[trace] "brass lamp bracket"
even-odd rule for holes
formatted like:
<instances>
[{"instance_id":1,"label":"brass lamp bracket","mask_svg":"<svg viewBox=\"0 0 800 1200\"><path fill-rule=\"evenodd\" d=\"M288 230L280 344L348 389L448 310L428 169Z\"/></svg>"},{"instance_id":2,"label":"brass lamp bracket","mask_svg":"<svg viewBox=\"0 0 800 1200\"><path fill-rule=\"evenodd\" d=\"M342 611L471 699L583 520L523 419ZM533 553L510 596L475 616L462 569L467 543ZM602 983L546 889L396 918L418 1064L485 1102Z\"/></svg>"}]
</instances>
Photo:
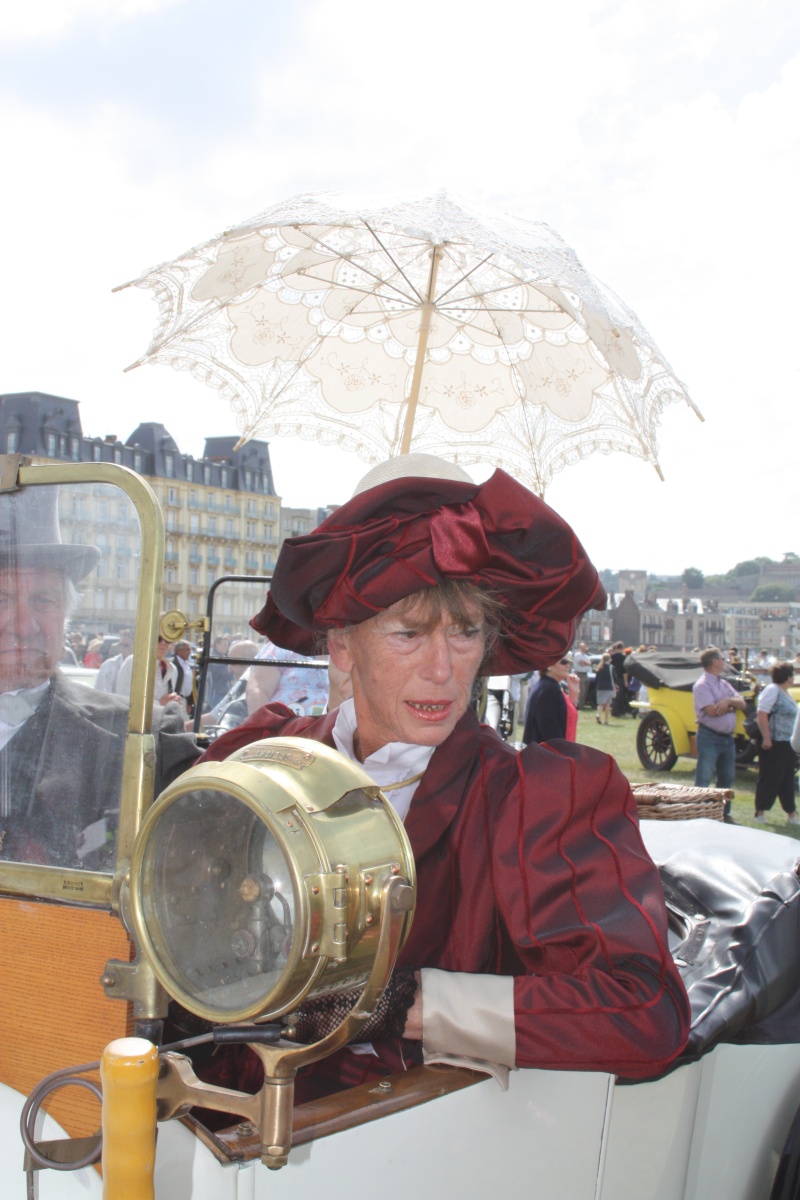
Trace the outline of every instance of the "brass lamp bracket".
<instances>
[{"instance_id":1,"label":"brass lamp bracket","mask_svg":"<svg viewBox=\"0 0 800 1200\"><path fill-rule=\"evenodd\" d=\"M414 890L403 877L395 876L388 880L383 890L381 928L370 975L361 996L344 1021L329 1036L316 1043L301 1046L283 1039L272 1045L247 1042L261 1060L265 1071L265 1081L259 1093L249 1094L218 1087L198 1080L186 1056L170 1053L163 1054L157 1094L159 1120L166 1120L183 1115L193 1106L205 1107L242 1116L251 1121L261 1135L261 1162L270 1169L278 1169L286 1164L291 1146L293 1110L294 1080L297 1070L334 1052L352 1040L374 1009L389 979L400 948L406 915L413 906Z\"/></svg>"},{"instance_id":2,"label":"brass lamp bracket","mask_svg":"<svg viewBox=\"0 0 800 1200\"><path fill-rule=\"evenodd\" d=\"M100 982L108 998L133 1002L133 1015L135 1019L163 1019L167 1014L168 997L147 961L138 957L132 962L125 962L121 960L108 960Z\"/></svg>"}]
</instances>

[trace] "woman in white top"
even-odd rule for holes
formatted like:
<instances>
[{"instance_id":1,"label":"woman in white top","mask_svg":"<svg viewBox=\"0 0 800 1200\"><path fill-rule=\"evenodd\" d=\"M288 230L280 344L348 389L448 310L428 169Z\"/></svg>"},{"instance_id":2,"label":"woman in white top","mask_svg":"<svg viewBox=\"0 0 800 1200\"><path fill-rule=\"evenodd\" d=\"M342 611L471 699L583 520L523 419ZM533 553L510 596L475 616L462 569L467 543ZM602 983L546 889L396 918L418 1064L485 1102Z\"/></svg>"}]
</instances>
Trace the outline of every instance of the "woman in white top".
<instances>
[{"instance_id":1,"label":"woman in white top","mask_svg":"<svg viewBox=\"0 0 800 1200\"><path fill-rule=\"evenodd\" d=\"M759 696L757 722L763 738L759 759L759 771L755 799L755 821L765 822L765 812L773 807L776 796L787 815L787 823L798 823L800 819L796 811L795 784L794 778L796 757L792 742L798 714L798 707L788 691L794 681L794 665L788 662L778 662L772 668L772 681Z\"/></svg>"}]
</instances>

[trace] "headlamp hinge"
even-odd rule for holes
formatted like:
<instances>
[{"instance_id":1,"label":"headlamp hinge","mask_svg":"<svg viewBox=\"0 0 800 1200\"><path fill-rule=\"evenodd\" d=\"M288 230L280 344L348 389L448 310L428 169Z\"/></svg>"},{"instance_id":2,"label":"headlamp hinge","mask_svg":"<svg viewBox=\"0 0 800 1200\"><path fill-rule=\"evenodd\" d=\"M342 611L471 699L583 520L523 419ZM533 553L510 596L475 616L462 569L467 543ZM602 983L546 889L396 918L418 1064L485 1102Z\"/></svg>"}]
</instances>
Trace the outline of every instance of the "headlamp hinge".
<instances>
[{"instance_id":1,"label":"headlamp hinge","mask_svg":"<svg viewBox=\"0 0 800 1200\"><path fill-rule=\"evenodd\" d=\"M316 957L325 956L337 959L345 958L347 949L347 923L348 897L350 880L346 867L335 871L305 876L305 881L311 903L311 919L309 923L309 935L303 957Z\"/></svg>"}]
</instances>

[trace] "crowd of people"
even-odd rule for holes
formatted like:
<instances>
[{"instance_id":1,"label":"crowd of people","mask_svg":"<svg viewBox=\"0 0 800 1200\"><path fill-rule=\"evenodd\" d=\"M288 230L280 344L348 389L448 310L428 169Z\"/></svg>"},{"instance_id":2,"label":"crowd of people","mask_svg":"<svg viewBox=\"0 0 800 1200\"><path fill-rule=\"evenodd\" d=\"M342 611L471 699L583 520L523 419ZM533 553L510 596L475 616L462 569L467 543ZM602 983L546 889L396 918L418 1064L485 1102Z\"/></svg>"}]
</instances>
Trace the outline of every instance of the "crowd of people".
<instances>
[{"instance_id":1,"label":"crowd of people","mask_svg":"<svg viewBox=\"0 0 800 1200\"><path fill-rule=\"evenodd\" d=\"M330 672L322 659L310 667L305 657L277 647L267 639L259 637L257 641L240 633L216 636L211 645L199 725L203 731L223 732L238 725L260 706L267 703L285 703L298 715L323 713L329 704ZM157 642L154 699L156 705L178 704L185 717L185 729L195 729L194 714L198 693L201 647L182 639L171 645L160 635ZM94 650L83 655L81 665L97 668L94 684L96 690L129 698L133 666L133 632L123 628L117 635L99 635L89 640L89 645L102 645L102 654ZM68 639L61 662L76 662L83 638L77 633ZM337 679L334 695L340 696L347 685L345 681Z\"/></svg>"},{"instance_id":2,"label":"crowd of people","mask_svg":"<svg viewBox=\"0 0 800 1200\"><path fill-rule=\"evenodd\" d=\"M787 824L800 824L797 808L797 773L800 750L800 713L791 692L800 663L800 652L793 661L777 660L762 649L747 668L735 646L725 652L714 646L702 651L695 649L701 671L693 688L696 747L695 786L733 790L736 780L736 752L737 714L749 712L748 699L724 676L739 675L745 668L756 685L755 714L759 772L756 787L754 821L762 824L777 798L786 815ZM626 669L626 659L634 651L619 641L592 662L582 641L572 653L536 673L530 684L522 734L523 744L561 738L575 740L579 709L587 706L590 675L594 667L594 707L597 724L609 725L609 716L638 715L647 704L647 688ZM725 800L723 820L733 824L731 799ZM641 645L636 653L656 652L658 648Z\"/></svg>"},{"instance_id":3,"label":"crowd of people","mask_svg":"<svg viewBox=\"0 0 800 1200\"><path fill-rule=\"evenodd\" d=\"M733 789L736 777L734 734L738 712L747 710L742 694L722 676L746 670L760 682L757 709L759 771L754 820L762 824L777 798L790 824L798 823L796 771L800 752L800 725L797 707L789 691L800 665L800 652L793 662L778 661L763 649L746 663L735 646L724 652L713 647L698 653L702 672L694 688L697 761L694 776L695 786ZM618 640L603 653L591 655L582 640L555 663L530 672L488 678L482 719L510 742L521 727L520 746L557 740L576 741L579 710L591 708L599 725L610 725L610 718L638 717L647 704L647 688L625 669L626 657L634 651ZM216 735L234 729L265 704L285 704L297 715L321 715L352 693L350 676L329 663L327 668L284 665L307 660L307 656L281 648L264 638L239 633L218 635L213 641L199 728ZM115 636L99 634L87 637L72 631L65 643L63 660L98 667L95 688L126 698L130 692L133 646L133 631L124 628ZM193 730L200 648L182 639L172 646L158 638L155 704L177 703L185 714L184 729ZM733 823L730 799L725 804L725 820ZM655 646L639 645L637 653L657 651Z\"/></svg>"}]
</instances>

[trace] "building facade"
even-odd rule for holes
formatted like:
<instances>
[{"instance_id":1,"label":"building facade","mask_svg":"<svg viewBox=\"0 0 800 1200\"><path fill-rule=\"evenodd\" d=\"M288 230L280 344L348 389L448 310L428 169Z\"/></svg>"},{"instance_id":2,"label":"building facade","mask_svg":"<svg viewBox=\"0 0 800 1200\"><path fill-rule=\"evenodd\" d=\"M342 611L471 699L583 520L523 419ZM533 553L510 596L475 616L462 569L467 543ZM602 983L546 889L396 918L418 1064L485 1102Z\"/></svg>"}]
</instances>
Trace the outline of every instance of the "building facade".
<instances>
[{"instance_id":1,"label":"building facade","mask_svg":"<svg viewBox=\"0 0 800 1200\"><path fill-rule=\"evenodd\" d=\"M622 595L614 594L609 597L609 608L602 612L591 610L582 617L575 641L585 641L593 651L600 651L616 640L635 647L641 644L671 651L684 651L716 645L724 649L735 646L741 654L747 652L751 659L758 650L764 649L777 658L793 658L800 649L800 603L793 602L782 605L766 602L731 602L684 597L656 598L649 593L640 604L630 590Z\"/></svg>"},{"instance_id":2,"label":"building facade","mask_svg":"<svg viewBox=\"0 0 800 1200\"><path fill-rule=\"evenodd\" d=\"M115 435L92 437L83 435L77 401L39 393L0 395L0 451L28 455L36 462L108 462L130 467L147 480L161 503L165 524L165 564L161 607L181 609L191 617L205 613L207 590L221 575L258 576L272 573L280 544L281 508L274 486L268 443L253 439L237 451L235 437L207 438L202 459L183 454L164 425L153 422L141 423L124 442ZM119 490L96 485L72 486L63 493L60 515L63 540L99 546L102 559L91 581L96 592L93 609L106 632L115 632L132 622L138 579L139 522L133 507ZM252 611L244 590L239 604L236 589L226 589L224 602L229 611L220 614L230 631L245 630Z\"/></svg>"}]
</instances>

